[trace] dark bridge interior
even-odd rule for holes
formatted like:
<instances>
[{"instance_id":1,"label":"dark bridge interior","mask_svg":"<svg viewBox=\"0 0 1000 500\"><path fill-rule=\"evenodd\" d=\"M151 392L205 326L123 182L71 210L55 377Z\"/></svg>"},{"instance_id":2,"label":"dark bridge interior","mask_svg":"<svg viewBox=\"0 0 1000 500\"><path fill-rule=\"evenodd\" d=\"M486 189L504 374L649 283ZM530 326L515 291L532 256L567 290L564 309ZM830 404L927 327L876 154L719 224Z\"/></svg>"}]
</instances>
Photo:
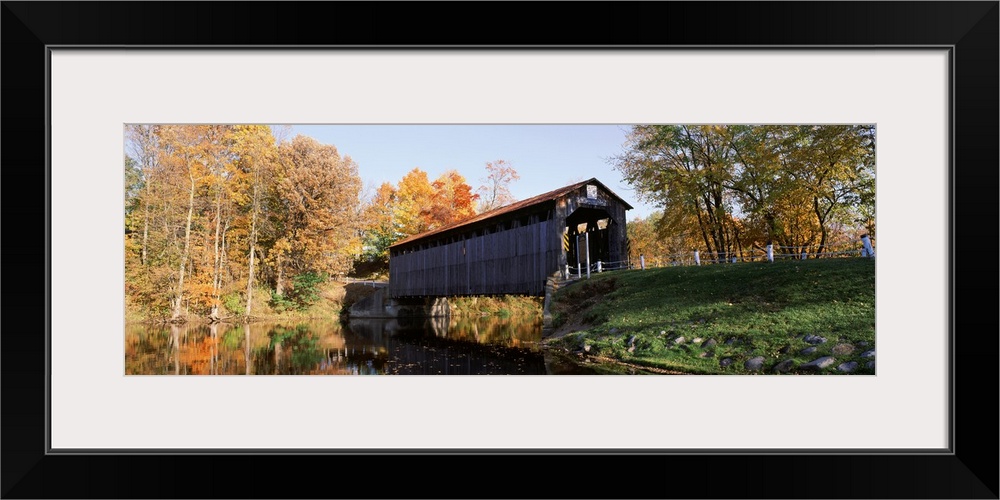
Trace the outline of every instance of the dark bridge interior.
<instances>
[{"instance_id":1,"label":"dark bridge interior","mask_svg":"<svg viewBox=\"0 0 1000 500\"><path fill-rule=\"evenodd\" d=\"M610 226L614 222L605 209L579 208L567 218L566 232L569 243L567 250L567 264L574 270L578 264L584 269L588 261L588 254L590 263L594 264L598 261L605 263L611 263Z\"/></svg>"}]
</instances>

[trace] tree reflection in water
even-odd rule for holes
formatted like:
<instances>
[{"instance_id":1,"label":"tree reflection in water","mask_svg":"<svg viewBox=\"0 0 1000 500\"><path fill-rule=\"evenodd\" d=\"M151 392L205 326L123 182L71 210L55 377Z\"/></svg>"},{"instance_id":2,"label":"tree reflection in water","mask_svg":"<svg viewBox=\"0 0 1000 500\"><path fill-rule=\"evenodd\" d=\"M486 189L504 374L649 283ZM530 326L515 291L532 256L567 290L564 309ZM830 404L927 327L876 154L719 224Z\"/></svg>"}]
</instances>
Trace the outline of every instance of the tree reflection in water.
<instances>
[{"instance_id":1,"label":"tree reflection in water","mask_svg":"<svg viewBox=\"0 0 1000 500\"><path fill-rule=\"evenodd\" d=\"M536 319L488 318L420 318L380 320L375 319L355 320L344 324L334 321L310 321L291 324L270 323L195 325L127 325L125 347L126 373L132 375L174 374L181 375L240 375L427 374L546 374L546 365L539 343L541 339L541 321Z\"/></svg>"}]
</instances>

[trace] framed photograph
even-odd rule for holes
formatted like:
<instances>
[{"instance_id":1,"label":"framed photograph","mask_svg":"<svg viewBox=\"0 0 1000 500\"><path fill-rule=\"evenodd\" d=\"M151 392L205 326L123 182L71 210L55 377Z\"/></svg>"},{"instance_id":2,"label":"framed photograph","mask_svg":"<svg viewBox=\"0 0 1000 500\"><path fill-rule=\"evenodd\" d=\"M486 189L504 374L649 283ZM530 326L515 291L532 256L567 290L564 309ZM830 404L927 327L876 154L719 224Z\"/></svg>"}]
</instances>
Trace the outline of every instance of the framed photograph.
<instances>
[{"instance_id":1,"label":"framed photograph","mask_svg":"<svg viewBox=\"0 0 1000 500\"><path fill-rule=\"evenodd\" d=\"M889 497L997 498L995 360L997 341L995 259L971 257L987 238L976 227L996 220L998 155L998 2L851 2L578 4L556 18L507 4L462 5L489 10L485 23L457 25L439 20L457 4L303 3L153 3L3 2L5 163L8 187L8 262L35 273L9 275L8 332L4 336L3 497L415 497L537 496L742 498ZM871 124L876 136L874 207L879 227L875 306L879 369L857 376L414 376L382 377L246 376L188 377L129 375L123 351L126 279L122 244L125 126L131 124L255 124L317 128L321 125L499 127L661 124ZM616 178L578 185L595 204L626 182ZM540 474L555 480L540 489L502 477L512 465L526 479ZM550 45L514 35L556 30L564 41ZM457 477L490 487L488 493L440 485ZM194 473L210 475L210 492L188 480ZM302 477L317 465L330 467L329 478ZM43 213L44 237L20 240L37 227ZM427 466L446 472L447 480L427 478ZM277 355L267 369L284 374ZM150 366L168 365L154 352ZM25 252L17 241L38 241ZM394 148L387 134L378 148Z\"/></svg>"}]
</instances>

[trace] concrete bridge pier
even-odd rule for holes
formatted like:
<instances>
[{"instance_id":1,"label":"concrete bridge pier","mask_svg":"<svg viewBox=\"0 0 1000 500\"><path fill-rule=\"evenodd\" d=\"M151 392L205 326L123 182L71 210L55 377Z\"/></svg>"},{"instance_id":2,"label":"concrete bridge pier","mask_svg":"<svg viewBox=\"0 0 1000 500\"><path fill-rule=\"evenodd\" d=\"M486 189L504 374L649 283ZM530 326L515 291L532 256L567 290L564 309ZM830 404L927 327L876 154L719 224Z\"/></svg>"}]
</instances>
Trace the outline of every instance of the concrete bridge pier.
<instances>
[{"instance_id":1,"label":"concrete bridge pier","mask_svg":"<svg viewBox=\"0 0 1000 500\"><path fill-rule=\"evenodd\" d=\"M373 294L358 301L350 307L348 315L352 318L391 318L414 317L450 317L450 305L446 297L417 297L395 298L385 296L388 290L384 288L378 290Z\"/></svg>"}]
</instances>

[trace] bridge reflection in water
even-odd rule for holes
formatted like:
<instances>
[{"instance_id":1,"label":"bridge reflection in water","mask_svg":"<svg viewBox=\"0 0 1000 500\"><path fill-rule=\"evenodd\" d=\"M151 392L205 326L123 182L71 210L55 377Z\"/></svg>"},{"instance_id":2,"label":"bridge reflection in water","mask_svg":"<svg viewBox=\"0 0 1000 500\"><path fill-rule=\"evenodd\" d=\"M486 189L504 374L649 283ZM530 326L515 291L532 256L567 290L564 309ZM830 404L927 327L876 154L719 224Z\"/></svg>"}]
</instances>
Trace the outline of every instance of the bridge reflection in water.
<instances>
[{"instance_id":1,"label":"bridge reflection in water","mask_svg":"<svg viewBox=\"0 0 1000 500\"><path fill-rule=\"evenodd\" d=\"M373 365L380 366L385 374L433 375L442 374L474 375L495 374L546 374L545 359L539 345L541 338L541 320L523 321L493 318L441 318L362 319L350 320L344 333L347 344L367 351L384 353L385 359L371 359Z\"/></svg>"},{"instance_id":2,"label":"bridge reflection in water","mask_svg":"<svg viewBox=\"0 0 1000 500\"><path fill-rule=\"evenodd\" d=\"M344 323L328 320L303 321L290 324L269 323L197 325L152 325L138 324L126 326L125 373L129 375L343 375L388 374L411 375L527 375L588 373L562 363L554 363L540 345L542 330L541 319L483 317L479 318L438 318L360 319Z\"/></svg>"}]
</instances>

